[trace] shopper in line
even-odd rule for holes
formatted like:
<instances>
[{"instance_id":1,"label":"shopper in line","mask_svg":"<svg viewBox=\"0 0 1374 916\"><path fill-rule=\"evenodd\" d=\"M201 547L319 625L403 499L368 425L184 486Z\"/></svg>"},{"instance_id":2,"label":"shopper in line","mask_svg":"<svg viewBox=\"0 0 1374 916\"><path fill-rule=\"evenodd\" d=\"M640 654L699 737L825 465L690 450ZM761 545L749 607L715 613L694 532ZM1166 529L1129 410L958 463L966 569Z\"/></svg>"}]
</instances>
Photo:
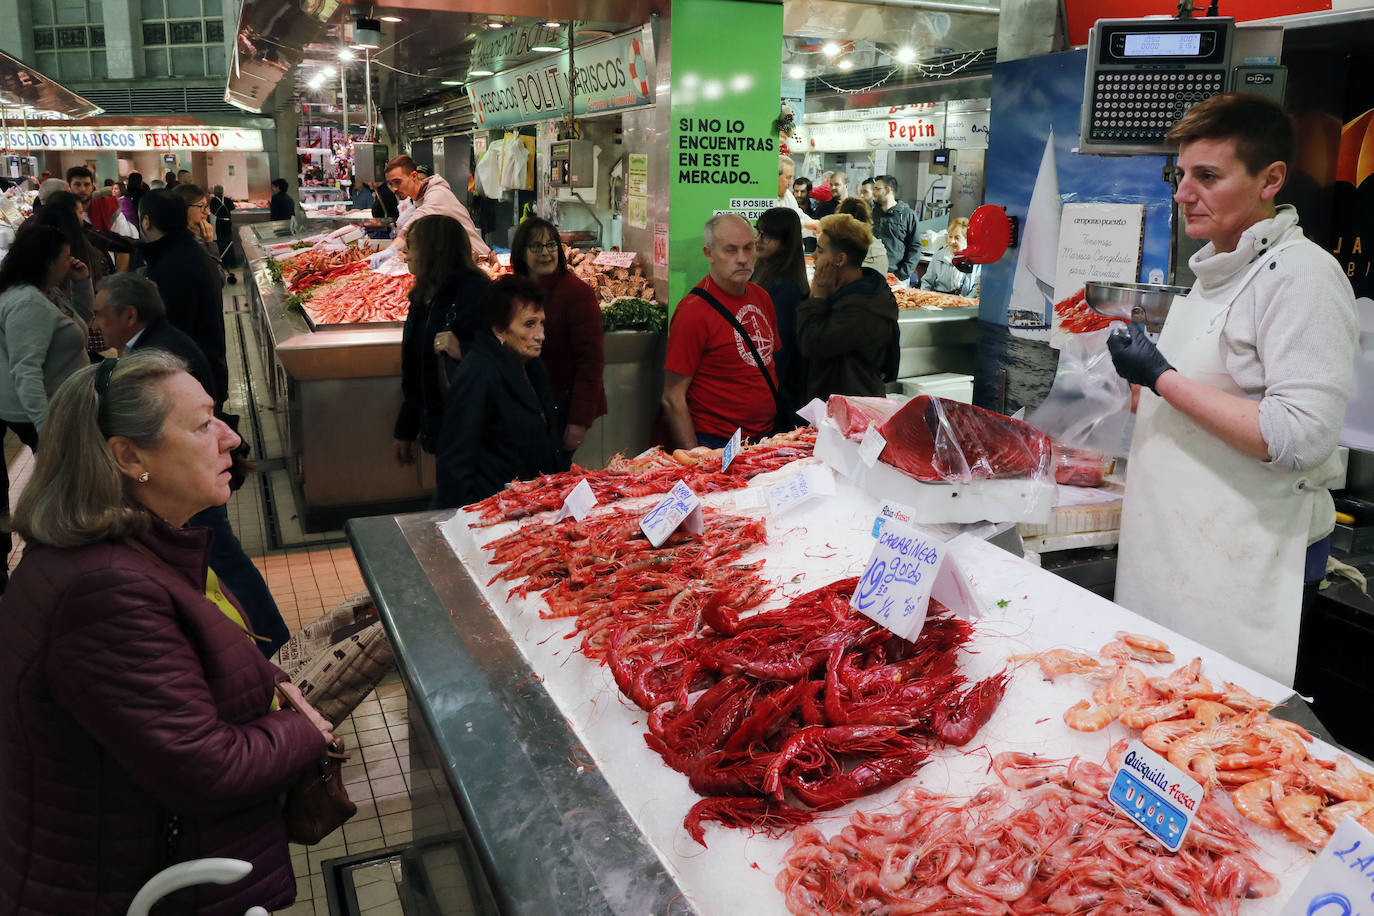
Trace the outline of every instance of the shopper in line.
<instances>
[{"instance_id":1,"label":"shopper in line","mask_svg":"<svg viewBox=\"0 0 1374 916\"><path fill-rule=\"evenodd\" d=\"M237 916L253 905L282 910L297 894L281 808L281 794L322 757L333 730L254 647L244 630L242 610L206 569L209 533L183 527L192 514L228 499L230 452L239 437L212 415L212 400L173 356L155 351L86 367L55 394L43 448L14 515L27 550L0 605L7 635L0 645L0 814L0 898L13 913L123 915L139 887L167 864L203 857L227 857L252 863L251 875L230 885L200 884L168 898L157 910L203 916ZM289 695L304 712L280 708L279 695Z\"/></svg>"},{"instance_id":2,"label":"shopper in line","mask_svg":"<svg viewBox=\"0 0 1374 916\"><path fill-rule=\"evenodd\" d=\"M269 215L271 220L290 220L295 214L295 201L288 194L288 184L283 178L276 178L271 181L272 194L269 200Z\"/></svg>"},{"instance_id":3,"label":"shopper in line","mask_svg":"<svg viewBox=\"0 0 1374 916\"><path fill-rule=\"evenodd\" d=\"M450 508L466 505L496 493L513 479L530 479L559 467L552 398L545 369L539 358L545 337L541 288L532 279L510 274L489 285L478 304L483 325L463 359L448 395L436 463L437 489L434 508Z\"/></svg>"},{"instance_id":4,"label":"shopper in line","mask_svg":"<svg viewBox=\"0 0 1374 916\"><path fill-rule=\"evenodd\" d=\"M468 235L458 220L438 214L417 219L408 232L405 255L415 280L402 338L401 365L402 404L394 428L395 452L398 463L408 466L416 460L416 442L426 453L435 454L444 413L445 396L458 365L482 324L477 302L491 280L473 261Z\"/></svg>"},{"instance_id":5,"label":"shopper in line","mask_svg":"<svg viewBox=\"0 0 1374 916\"><path fill-rule=\"evenodd\" d=\"M220 269L222 291L225 276L211 216L211 198L204 190L194 183L180 182L173 190L187 205L188 224L187 228L200 244L205 253L213 260Z\"/></svg>"},{"instance_id":6,"label":"shopper in line","mask_svg":"<svg viewBox=\"0 0 1374 916\"><path fill-rule=\"evenodd\" d=\"M178 174L179 173L169 170L165 174L163 180L164 188L169 190L175 187L179 183Z\"/></svg>"},{"instance_id":7,"label":"shopper in line","mask_svg":"<svg viewBox=\"0 0 1374 916\"><path fill-rule=\"evenodd\" d=\"M362 210L371 211L375 200L375 195L369 183L365 182L358 182L357 186L352 196L351 203L351 208L355 210Z\"/></svg>"},{"instance_id":8,"label":"shopper in line","mask_svg":"<svg viewBox=\"0 0 1374 916\"><path fill-rule=\"evenodd\" d=\"M864 179L861 183L860 188L860 196L872 207L878 203L874 190L875 186L875 180L872 176Z\"/></svg>"},{"instance_id":9,"label":"shopper in line","mask_svg":"<svg viewBox=\"0 0 1374 916\"><path fill-rule=\"evenodd\" d=\"M777 383L775 361L779 337L773 306L766 291L748 280L753 274L757 246L754 228L739 214L725 213L711 218L704 226L704 250L710 269L708 275L680 302L670 321L661 407L673 442L678 448L722 447L738 428L749 438L770 435L778 421L779 407L772 393ZM727 315L742 327L759 358L755 358Z\"/></svg>"},{"instance_id":10,"label":"shopper in line","mask_svg":"<svg viewBox=\"0 0 1374 916\"><path fill-rule=\"evenodd\" d=\"M374 199L371 208L373 216L379 219L388 218L394 220L399 217L399 203L395 194L385 182L378 182L375 188Z\"/></svg>"},{"instance_id":11,"label":"shopper in line","mask_svg":"<svg viewBox=\"0 0 1374 916\"><path fill-rule=\"evenodd\" d=\"M400 197L412 200L415 205L414 212L406 222L407 227L425 216L436 214L447 215L459 221L468 233L474 258L479 261L486 260L492 252L474 224L469 212L458 199L448 183L442 176L424 175L411 157L401 154L387 163L385 174L387 184ZM389 248L372 256L375 264L393 255L404 247L407 228L402 227Z\"/></svg>"},{"instance_id":12,"label":"shopper in line","mask_svg":"<svg viewBox=\"0 0 1374 916\"><path fill-rule=\"evenodd\" d=\"M107 275L116 271L113 256L107 246L108 232L104 237L88 224L83 225L80 201L74 193L67 191L57 191L50 195L42 208L36 213L35 225L51 226L61 232L71 247L73 256L82 261L88 267L92 284L97 283Z\"/></svg>"},{"instance_id":13,"label":"shopper in line","mask_svg":"<svg viewBox=\"0 0 1374 916\"><path fill-rule=\"evenodd\" d=\"M533 216L521 222L512 240L511 266L515 273L536 280L544 292L545 340L541 358L548 372L557 420L555 428L563 459L560 470L570 468L574 452L582 445L593 422L608 410L604 386L604 332L599 299L591 287L568 270L565 253L557 228L548 221Z\"/></svg>"},{"instance_id":14,"label":"shopper in line","mask_svg":"<svg viewBox=\"0 0 1374 916\"><path fill-rule=\"evenodd\" d=\"M833 394L881 397L886 393L884 373L896 371L890 364L897 333L898 306L884 276L862 265L873 238L867 225L846 214L834 214L822 220L809 298L798 307L797 331L801 352L808 362L806 398L826 399Z\"/></svg>"},{"instance_id":15,"label":"shopper in line","mask_svg":"<svg viewBox=\"0 0 1374 916\"><path fill-rule=\"evenodd\" d=\"M132 272L109 277L97 288L92 324L99 327L106 341L121 357L137 351L162 350L175 355L185 363L189 372L213 398L213 377L208 363L196 343L166 320L166 309L153 282ZM243 606L260 652L269 659L290 637L290 632L264 578L243 549L233 529L226 506L217 504L194 514L187 525L212 531L210 565L220 580ZM214 416L237 431L238 416L225 415L222 402L214 403ZM232 489L237 489L244 481L244 467L236 448Z\"/></svg>"},{"instance_id":16,"label":"shopper in line","mask_svg":"<svg viewBox=\"0 0 1374 916\"><path fill-rule=\"evenodd\" d=\"M872 233L872 218L870 206L864 198L851 196L841 199L836 212L848 215L867 225ZM886 249L881 240L874 235L871 242L868 253L863 263L864 267L873 269L886 278L888 271L888 263Z\"/></svg>"},{"instance_id":17,"label":"shopper in line","mask_svg":"<svg viewBox=\"0 0 1374 916\"><path fill-rule=\"evenodd\" d=\"M221 264L227 270L227 279L230 284L236 283L237 279L232 270L237 262L233 247L232 214L237 208L234 200L226 195L222 185L215 185L209 202L210 214L214 227L214 240Z\"/></svg>"},{"instance_id":18,"label":"shopper in line","mask_svg":"<svg viewBox=\"0 0 1374 916\"><path fill-rule=\"evenodd\" d=\"M66 178L70 191L78 197L81 203L83 220L102 232L113 233L135 241L140 237L134 222L124 219L117 198L112 194L96 194L94 174L85 166L73 166L66 171Z\"/></svg>"},{"instance_id":19,"label":"shopper in line","mask_svg":"<svg viewBox=\"0 0 1374 916\"><path fill-rule=\"evenodd\" d=\"M1255 94L1220 94L1194 106L1170 129L1166 140L1179 146L1177 201L1190 237L1208 242L1188 260L1197 281L1187 299L1174 299L1156 346L1135 321L1125 337L1107 337L1116 371L1140 389L1122 517L1115 601L1286 685L1294 682L1305 578L1312 593L1324 575L1336 513L1328 488L1341 474L1338 445L1351 389L1360 328L1350 281L1331 254L1305 237L1295 208L1275 205L1295 153L1294 126L1279 104Z\"/></svg>"},{"instance_id":20,"label":"shopper in line","mask_svg":"<svg viewBox=\"0 0 1374 916\"><path fill-rule=\"evenodd\" d=\"M921 251L921 245L916 214L900 197L900 184L891 174L874 178L874 197L876 201L874 215L875 233L884 245L888 256L889 270L899 280L905 282L915 273Z\"/></svg>"},{"instance_id":21,"label":"shopper in line","mask_svg":"<svg viewBox=\"0 0 1374 916\"><path fill-rule=\"evenodd\" d=\"M809 294L800 220L795 211L784 208L771 208L763 213L757 221L756 262L750 281L766 291L773 305L779 337L779 345L774 357L781 392L785 403L794 409L801 406L806 376L805 363L797 349L796 322L797 305Z\"/></svg>"},{"instance_id":22,"label":"shopper in line","mask_svg":"<svg viewBox=\"0 0 1374 916\"><path fill-rule=\"evenodd\" d=\"M139 246L146 265L146 275L157 284L170 321L195 341L210 363L214 381L214 398L221 404L228 396L228 375L220 268L190 231L187 204L174 190L150 191L142 197L140 208L142 229L147 240Z\"/></svg>"},{"instance_id":23,"label":"shopper in line","mask_svg":"<svg viewBox=\"0 0 1374 916\"><path fill-rule=\"evenodd\" d=\"M131 172L127 177L125 190L120 199L121 213L130 224L137 227L139 221L137 208L139 200L148 189L140 172Z\"/></svg>"}]
</instances>

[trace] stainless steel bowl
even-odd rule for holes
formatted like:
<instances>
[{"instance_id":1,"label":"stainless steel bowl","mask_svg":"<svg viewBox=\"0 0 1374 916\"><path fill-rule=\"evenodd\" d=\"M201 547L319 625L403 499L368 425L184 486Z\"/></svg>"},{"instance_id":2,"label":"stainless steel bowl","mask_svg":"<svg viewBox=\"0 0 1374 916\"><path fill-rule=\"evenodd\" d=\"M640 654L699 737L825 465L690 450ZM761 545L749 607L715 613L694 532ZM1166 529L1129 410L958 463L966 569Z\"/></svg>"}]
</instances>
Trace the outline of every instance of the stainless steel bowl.
<instances>
[{"instance_id":1,"label":"stainless steel bowl","mask_svg":"<svg viewBox=\"0 0 1374 916\"><path fill-rule=\"evenodd\" d=\"M1087 303L1095 312L1106 317L1126 321L1137 320L1142 321L1150 333L1158 333L1162 328L1175 296L1186 296L1190 290L1182 287L1162 285L1117 283L1090 281L1085 284L1085 298Z\"/></svg>"}]
</instances>

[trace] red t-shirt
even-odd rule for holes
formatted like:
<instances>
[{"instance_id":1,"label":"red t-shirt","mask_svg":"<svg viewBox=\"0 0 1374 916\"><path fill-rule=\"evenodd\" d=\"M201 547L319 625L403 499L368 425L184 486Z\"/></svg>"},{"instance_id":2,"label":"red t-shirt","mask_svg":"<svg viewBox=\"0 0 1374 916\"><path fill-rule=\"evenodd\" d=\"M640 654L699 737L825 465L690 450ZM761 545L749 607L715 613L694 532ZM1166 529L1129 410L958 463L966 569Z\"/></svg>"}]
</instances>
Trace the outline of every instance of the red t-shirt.
<instances>
[{"instance_id":1,"label":"red t-shirt","mask_svg":"<svg viewBox=\"0 0 1374 916\"><path fill-rule=\"evenodd\" d=\"M743 339L709 303L690 293L679 302L670 324L665 364L665 370L692 377L686 397L695 432L728 437L739 427L747 436L756 437L771 433L777 409L769 387ZM698 284L730 311L748 332L775 383L776 375L773 358L779 339L774 309L767 291L750 282L743 297L729 296L708 276Z\"/></svg>"}]
</instances>

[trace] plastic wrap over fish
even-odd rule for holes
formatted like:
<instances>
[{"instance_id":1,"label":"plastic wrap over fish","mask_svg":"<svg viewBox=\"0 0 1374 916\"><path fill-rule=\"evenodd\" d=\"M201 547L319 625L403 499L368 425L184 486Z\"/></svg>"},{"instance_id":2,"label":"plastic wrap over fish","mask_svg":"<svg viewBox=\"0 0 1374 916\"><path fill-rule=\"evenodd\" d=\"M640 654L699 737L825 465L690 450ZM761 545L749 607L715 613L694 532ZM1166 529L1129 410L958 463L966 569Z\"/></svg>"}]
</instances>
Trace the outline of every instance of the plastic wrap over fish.
<instances>
[{"instance_id":1,"label":"plastic wrap over fish","mask_svg":"<svg viewBox=\"0 0 1374 916\"><path fill-rule=\"evenodd\" d=\"M968 404L929 395L912 398L878 429L886 441L880 460L921 481L960 483L986 479L1019 478L1052 481L1055 476L1051 437L1023 422Z\"/></svg>"}]
</instances>

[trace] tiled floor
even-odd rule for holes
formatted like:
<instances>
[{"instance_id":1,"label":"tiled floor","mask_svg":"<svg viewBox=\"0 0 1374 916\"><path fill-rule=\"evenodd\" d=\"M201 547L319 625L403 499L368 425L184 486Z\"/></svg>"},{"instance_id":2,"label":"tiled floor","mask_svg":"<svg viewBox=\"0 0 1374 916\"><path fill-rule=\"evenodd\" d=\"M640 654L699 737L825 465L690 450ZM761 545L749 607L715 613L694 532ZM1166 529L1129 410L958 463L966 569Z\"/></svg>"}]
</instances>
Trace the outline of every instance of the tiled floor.
<instances>
[{"instance_id":1,"label":"tiled floor","mask_svg":"<svg viewBox=\"0 0 1374 916\"><path fill-rule=\"evenodd\" d=\"M392 672L337 730L349 745L351 757L343 769L347 789L360 811L349 823L314 847L292 846L292 861L297 880L297 903L279 913L294 916L328 916L321 865L322 861L411 842L412 832L407 701L400 677ZM362 576L347 544L271 551L261 493L262 475L252 475L248 483L229 500L230 518L245 550L262 572L291 631L317 620L323 613L364 588ZM385 861L354 874L360 911L368 916L402 916L399 867ZM9 469L12 507L32 468L32 454L10 434L5 439L5 459ZM242 415L250 442L248 388L239 376L226 409ZM233 306L226 295L230 366L241 366ZM265 437L267 449L253 449L258 460L280 458L274 437ZM250 354L249 362L256 392L265 390L256 354ZM17 544L9 556L11 570L22 554L22 544ZM245 323L244 332L252 349L251 331ZM243 291L241 286L227 289L230 294Z\"/></svg>"}]
</instances>

